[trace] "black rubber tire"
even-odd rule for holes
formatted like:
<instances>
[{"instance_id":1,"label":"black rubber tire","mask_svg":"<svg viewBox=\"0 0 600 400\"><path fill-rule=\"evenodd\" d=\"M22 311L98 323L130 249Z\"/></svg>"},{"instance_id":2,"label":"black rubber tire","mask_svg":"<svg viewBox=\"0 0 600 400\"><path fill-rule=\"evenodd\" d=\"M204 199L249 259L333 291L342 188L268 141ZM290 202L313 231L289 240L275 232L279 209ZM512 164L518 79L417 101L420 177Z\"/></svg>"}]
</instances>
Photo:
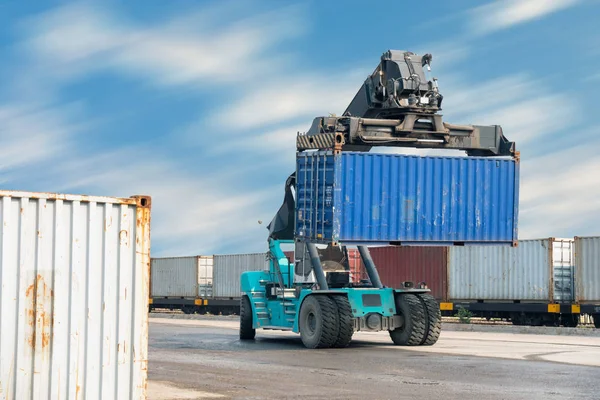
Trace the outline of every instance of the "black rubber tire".
<instances>
[{"instance_id":1,"label":"black rubber tire","mask_svg":"<svg viewBox=\"0 0 600 400\"><path fill-rule=\"evenodd\" d=\"M414 294L407 293L397 295L395 301L396 302L397 314L403 316L404 322L402 327L389 331L390 337L395 345L410 346L416 346L422 343L426 335L426 318L425 309L420 299Z\"/></svg>"},{"instance_id":2,"label":"black rubber tire","mask_svg":"<svg viewBox=\"0 0 600 400\"><path fill-rule=\"evenodd\" d=\"M441 332L442 324L441 312L437 300L430 294L426 293L418 295L424 307L426 314L426 328L424 338L421 344L422 345L430 346L435 344L438 340Z\"/></svg>"},{"instance_id":3,"label":"black rubber tire","mask_svg":"<svg viewBox=\"0 0 600 400\"><path fill-rule=\"evenodd\" d=\"M336 304L337 308L339 324L338 334L336 342L331 347L340 348L346 347L350 344L354 332L353 315L350 304L346 296L342 295L330 296Z\"/></svg>"},{"instance_id":4,"label":"black rubber tire","mask_svg":"<svg viewBox=\"0 0 600 400\"><path fill-rule=\"evenodd\" d=\"M339 318L336 303L329 297L325 295L310 295L303 302L300 310L299 321L299 328L302 341L305 347L312 349L319 348L329 348L335 343L338 337L339 329Z\"/></svg>"},{"instance_id":5,"label":"black rubber tire","mask_svg":"<svg viewBox=\"0 0 600 400\"><path fill-rule=\"evenodd\" d=\"M256 331L253 327L253 318L251 305L248 296L243 295L240 301L240 323L239 334L240 340L253 340L255 337Z\"/></svg>"},{"instance_id":6,"label":"black rubber tire","mask_svg":"<svg viewBox=\"0 0 600 400\"><path fill-rule=\"evenodd\" d=\"M600 329L600 314L594 314L593 317L594 324L595 328L596 328Z\"/></svg>"}]
</instances>

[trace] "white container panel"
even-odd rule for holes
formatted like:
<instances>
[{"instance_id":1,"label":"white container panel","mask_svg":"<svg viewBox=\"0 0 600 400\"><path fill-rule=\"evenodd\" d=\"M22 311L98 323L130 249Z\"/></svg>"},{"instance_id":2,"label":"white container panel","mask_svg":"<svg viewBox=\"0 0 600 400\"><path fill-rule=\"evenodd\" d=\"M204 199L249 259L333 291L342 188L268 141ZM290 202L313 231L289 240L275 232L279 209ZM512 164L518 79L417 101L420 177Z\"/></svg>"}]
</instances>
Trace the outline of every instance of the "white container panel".
<instances>
[{"instance_id":1,"label":"white container panel","mask_svg":"<svg viewBox=\"0 0 600 400\"><path fill-rule=\"evenodd\" d=\"M0 192L0 393L2 399L98 399L103 398L146 399L150 242L150 199L146 197L124 199L40 193Z\"/></svg>"},{"instance_id":2,"label":"white container panel","mask_svg":"<svg viewBox=\"0 0 600 400\"><path fill-rule=\"evenodd\" d=\"M552 259L554 287L554 300L558 302L570 302L575 300L574 291L575 287L574 282L574 239L562 238L564 239L552 239L553 250Z\"/></svg>"},{"instance_id":3,"label":"white container panel","mask_svg":"<svg viewBox=\"0 0 600 400\"><path fill-rule=\"evenodd\" d=\"M575 240L575 263L576 285L576 298L578 302L585 303L596 303L600 304L600 237L577 237Z\"/></svg>"},{"instance_id":4,"label":"white container panel","mask_svg":"<svg viewBox=\"0 0 600 400\"><path fill-rule=\"evenodd\" d=\"M213 277L213 256L198 256L198 285L206 287L212 285Z\"/></svg>"},{"instance_id":5,"label":"white container panel","mask_svg":"<svg viewBox=\"0 0 600 400\"><path fill-rule=\"evenodd\" d=\"M240 283L240 277L242 272L249 271L261 271L269 269L269 264L267 258L267 253L253 253L249 254L214 255L213 282L213 294L215 298L237 298L241 296Z\"/></svg>"},{"instance_id":6,"label":"white container panel","mask_svg":"<svg viewBox=\"0 0 600 400\"><path fill-rule=\"evenodd\" d=\"M517 247L499 246L477 246L449 247L449 286L448 295L451 300L522 301L551 301L553 294L552 279L551 242L550 238L541 240L520 240Z\"/></svg>"},{"instance_id":7,"label":"white container panel","mask_svg":"<svg viewBox=\"0 0 600 400\"><path fill-rule=\"evenodd\" d=\"M198 287L198 257L193 256L187 257L152 258L151 262L151 272L152 276L151 283L151 293L152 297L181 297L196 298Z\"/></svg>"}]
</instances>

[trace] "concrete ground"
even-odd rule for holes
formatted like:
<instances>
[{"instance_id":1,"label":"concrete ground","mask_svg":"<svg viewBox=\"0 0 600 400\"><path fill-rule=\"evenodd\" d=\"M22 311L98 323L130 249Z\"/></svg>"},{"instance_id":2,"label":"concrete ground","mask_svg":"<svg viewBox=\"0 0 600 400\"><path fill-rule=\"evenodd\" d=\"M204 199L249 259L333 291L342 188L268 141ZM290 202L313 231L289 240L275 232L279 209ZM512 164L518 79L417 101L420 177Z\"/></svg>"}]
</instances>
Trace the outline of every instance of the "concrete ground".
<instances>
[{"instance_id":1,"label":"concrete ground","mask_svg":"<svg viewBox=\"0 0 600 400\"><path fill-rule=\"evenodd\" d=\"M492 332L468 332L444 330L437 345L429 347L399 347L391 345L388 333L357 333L348 349L307 350L303 347L298 334L259 330L255 341L239 342L237 320L150 318L149 377L148 396L149 400L184 399L281 399L300 398L323 399L400 399L409 398L436 399L600 399L600 337L525 334Z\"/></svg>"}]
</instances>

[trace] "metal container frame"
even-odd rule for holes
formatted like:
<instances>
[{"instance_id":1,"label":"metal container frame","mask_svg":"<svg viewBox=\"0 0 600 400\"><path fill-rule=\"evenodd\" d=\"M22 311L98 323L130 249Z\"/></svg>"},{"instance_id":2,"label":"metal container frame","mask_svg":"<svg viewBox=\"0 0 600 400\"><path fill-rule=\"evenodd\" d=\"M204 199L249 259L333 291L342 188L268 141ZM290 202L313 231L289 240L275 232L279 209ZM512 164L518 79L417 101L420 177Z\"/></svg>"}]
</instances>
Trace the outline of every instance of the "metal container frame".
<instances>
[{"instance_id":1,"label":"metal container frame","mask_svg":"<svg viewBox=\"0 0 600 400\"><path fill-rule=\"evenodd\" d=\"M600 305L600 236L575 236L575 273L576 301L580 304L589 304Z\"/></svg>"}]
</instances>

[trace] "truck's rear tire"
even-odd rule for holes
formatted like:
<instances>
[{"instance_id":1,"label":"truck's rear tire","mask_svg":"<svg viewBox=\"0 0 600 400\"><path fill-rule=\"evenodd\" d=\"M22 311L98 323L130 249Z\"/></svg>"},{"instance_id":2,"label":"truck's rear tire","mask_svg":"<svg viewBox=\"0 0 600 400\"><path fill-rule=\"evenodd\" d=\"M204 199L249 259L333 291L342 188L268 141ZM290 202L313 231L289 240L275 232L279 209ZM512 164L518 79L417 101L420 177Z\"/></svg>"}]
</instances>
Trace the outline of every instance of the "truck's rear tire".
<instances>
[{"instance_id":1,"label":"truck's rear tire","mask_svg":"<svg viewBox=\"0 0 600 400\"><path fill-rule=\"evenodd\" d=\"M438 341L441 331L442 324L441 313L438 302L435 299L431 294L426 293L418 295L424 307L426 315L426 321L425 319L426 326L425 335L421 345L425 345L429 346L434 344Z\"/></svg>"},{"instance_id":2,"label":"truck's rear tire","mask_svg":"<svg viewBox=\"0 0 600 400\"><path fill-rule=\"evenodd\" d=\"M353 315L352 310L349 302L346 296L342 295L331 296L337 306L339 325L338 335L336 340L332 347L339 348L347 347L351 342L354 331L353 320L352 321Z\"/></svg>"},{"instance_id":3,"label":"truck's rear tire","mask_svg":"<svg viewBox=\"0 0 600 400\"><path fill-rule=\"evenodd\" d=\"M253 318L251 305L248 297L243 295L240 301L240 325L239 334L240 340L253 340L255 337L256 331L253 327Z\"/></svg>"},{"instance_id":4,"label":"truck's rear tire","mask_svg":"<svg viewBox=\"0 0 600 400\"><path fill-rule=\"evenodd\" d=\"M389 332L393 343L397 345L410 346L416 346L422 343L426 335L425 327L426 315L425 308L420 300L416 295L407 293L396 295L395 299L397 311L397 314L403 317L404 322L402 326Z\"/></svg>"},{"instance_id":5,"label":"truck's rear tire","mask_svg":"<svg viewBox=\"0 0 600 400\"><path fill-rule=\"evenodd\" d=\"M318 348L329 348L335 343L338 337L339 329L339 320L337 307L335 301L326 295L310 295L304 301L301 307L299 317L299 328L302 341L305 347L313 349Z\"/></svg>"}]
</instances>

